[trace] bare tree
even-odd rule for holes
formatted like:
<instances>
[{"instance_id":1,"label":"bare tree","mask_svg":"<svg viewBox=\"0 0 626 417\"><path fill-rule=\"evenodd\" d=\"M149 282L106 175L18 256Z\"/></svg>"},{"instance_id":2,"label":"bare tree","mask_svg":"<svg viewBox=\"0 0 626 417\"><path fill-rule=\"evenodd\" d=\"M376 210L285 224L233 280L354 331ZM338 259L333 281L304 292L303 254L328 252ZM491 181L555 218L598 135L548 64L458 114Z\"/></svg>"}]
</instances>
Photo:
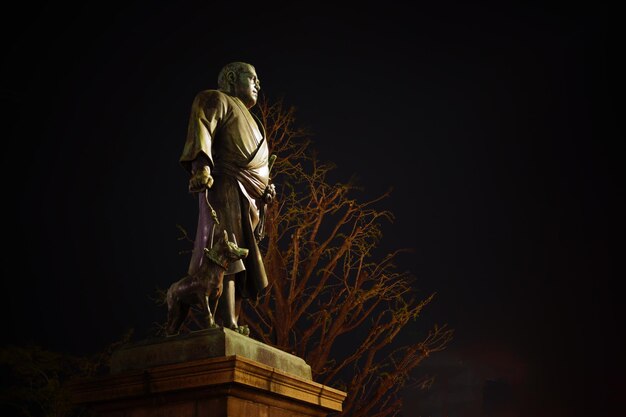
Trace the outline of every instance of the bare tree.
<instances>
[{"instance_id":1,"label":"bare tree","mask_svg":"<svg viewBox=\"0 0 626 417\"><path fill-rule=\"evenodd\" d=\"M333 165L320 162L312 152L306 131L295 126L295 108L286 108L281 101L273 103L263 100L258 104L258 111L265 126L271 151L278 156L272 174L278 189L278 201L267 209L265 251L264 261L270 282L266 295L257 302L246 305L243 319L255 336L266 343L304 358L311 367L316 381L346 390L348 394L341 416L395 416L401 410L402 400L398 393L405 387L412 370L426 357L445 348L452 336L451 328L434 326L419 341L397 347L396 337L422 310L434 298L434 293L419 300L415 293L410 273L398 271L394 263L400 250L379 257L374 253L382 237L381 226L384 221L394 219L391 212L376 208L389 194L360 202L351 196L358 191L354 183L330 184L328 178Z\"/></svg>"}]
</instances>

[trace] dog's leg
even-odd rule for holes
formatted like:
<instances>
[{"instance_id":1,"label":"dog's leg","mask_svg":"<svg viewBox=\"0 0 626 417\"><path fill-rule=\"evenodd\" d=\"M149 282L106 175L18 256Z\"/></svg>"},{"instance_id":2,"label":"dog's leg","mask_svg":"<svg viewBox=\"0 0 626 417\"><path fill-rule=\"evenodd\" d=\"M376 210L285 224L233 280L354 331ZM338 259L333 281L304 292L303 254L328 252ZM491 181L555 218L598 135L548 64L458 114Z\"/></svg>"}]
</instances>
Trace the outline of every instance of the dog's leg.
<instances>
[{"instance_id":1,"label":"dog's leg","mask_svg":"<svg viewBox=\"0 0 626 417\"><path fill-rule=\"evenodd\" d=\"M173 304L171 309L168 315L168 322L166 330L168 336L176 335L179 331L181 326L186 318L190 308L189 304L183 302L177 299Z\"/></svg>"},{"instance_id":2,"label":"dog's leg","mask_svg":"<svg viewBox=\"0 0 626 417\"><path fill-rule=\"evenodd\" d=\"M216 313L214 314L217 314L217 309L219 300L219 296L217 297L215 297L215 301L214 302L212 311ZM215 327L219 327L215 322L214 320L214 325Z\"/></svg>"},{"instance_id":3,"label":"dog's leg","mask_svg":"<svg viewBox=\"0 0 626 417\"><path fill-rule=\"evenodd\" d=\"M208 316L208 326L209 328L213 328L217 327L217 326L215 322L214 316L212 313L210 305L210 299L209 294L205 295L205 300Z\"/></svg>"}]
</instances>

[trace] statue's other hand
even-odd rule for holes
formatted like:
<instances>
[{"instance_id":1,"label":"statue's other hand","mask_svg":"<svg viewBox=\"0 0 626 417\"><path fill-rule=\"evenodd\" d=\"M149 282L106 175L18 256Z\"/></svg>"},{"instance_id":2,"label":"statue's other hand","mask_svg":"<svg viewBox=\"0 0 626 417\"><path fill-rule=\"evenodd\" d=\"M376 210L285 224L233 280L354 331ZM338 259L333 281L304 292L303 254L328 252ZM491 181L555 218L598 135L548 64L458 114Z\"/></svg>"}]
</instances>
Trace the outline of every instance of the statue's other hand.
<instances>
[{"instance_id":1,"label":"statue's other hand","mask_svg":"<svg viewBox=\"0 0 626 417\"><path fill-rule=\"evenodd\" d=\"M190 179L189 184L189 192L194 193L203 191L212 187L214 181L212 176L210 174L209 166L205 166L194 173Z\"/></svg>"},{"instance_id":2,"label":"statue's other hand","mask_svg":"<svg viewBox=\"0 0 626 417\"><path fill-rule=\"evenodd\" d=\"M275 200L276 196L276 192L275 185L273 184L268 184L267 188L265 190L264 194L263 199L266 204L270 204L271 203Z\"/></svg>"}]
</instances>

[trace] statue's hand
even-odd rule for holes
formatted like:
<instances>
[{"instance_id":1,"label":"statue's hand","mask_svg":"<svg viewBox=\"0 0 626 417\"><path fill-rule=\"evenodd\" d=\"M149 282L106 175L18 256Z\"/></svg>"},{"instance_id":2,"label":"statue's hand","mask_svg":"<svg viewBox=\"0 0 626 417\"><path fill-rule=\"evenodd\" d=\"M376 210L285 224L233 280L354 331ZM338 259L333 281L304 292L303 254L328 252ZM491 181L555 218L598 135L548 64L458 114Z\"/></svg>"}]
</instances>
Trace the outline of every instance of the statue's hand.
<instances>
[{"instance_id":1,"label":"statue's hand","mask_svg":"<svg viewBox=\"0 0 626 417\"><path fill-rule=\"evenodd\" d=\"M266 204L270 204L274 201L276 197L276 193L275 186L274 184L268 184L268 185L265 190L263 196L263 200Z\"/></svg>"},{"instance_id":2,"label":"statue's hand","mask_svg":"<svg viewBox=\"0 0 626 417\"><path fill-rule=\"evenodd\" d=\"M193 193L197 192L201 192L212 187L213 183L213 178L210 174L210 170L208 166L205 166L195 171L195 172L190 179L189 184L189 192Z\"/></svg>"}]
</instances>

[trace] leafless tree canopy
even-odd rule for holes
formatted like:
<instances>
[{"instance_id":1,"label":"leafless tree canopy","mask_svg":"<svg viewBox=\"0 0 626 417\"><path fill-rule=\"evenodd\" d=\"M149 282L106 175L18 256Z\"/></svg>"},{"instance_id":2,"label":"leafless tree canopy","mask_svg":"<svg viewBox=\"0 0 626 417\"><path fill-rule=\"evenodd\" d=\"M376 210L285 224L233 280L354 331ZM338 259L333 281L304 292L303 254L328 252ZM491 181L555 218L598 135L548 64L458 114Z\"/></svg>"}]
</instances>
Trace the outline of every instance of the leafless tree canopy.
<instances>
[{"instance_id":1,"label":"leafless tree canopy","mask_svg":"<svg viewBox=\"0 0 626 417\"><path fill-rule=\"evenodd\" d=\"M267 130L267 137L271 152L278 156L271 174L278 190L278 201L268 208L264 260L270 283L267 294L256 303L249 303L244 310L244 322L250 326L253 336L269 344L304 358L311 367L316 381L346 390L348 395L342 416L392 416L398 413L402 404L398 393L405 385L413 369L431 353L444 349L452 336L452 331L445 326L435 326L420 339L403 346L397 346L396 337L407 324L416 319L434 295L418 298L415 293L410 273L398 271L394 262L400 250L381 256L375 255L374 251L382 237L381 226L384 221L394 219L391 212L377 208L389 193L361 202L351 196L359 192L353 183L330 184L328 178L332 165L320 162L311 151L306 131L295 126L294 108L286 108L281 101L273 103L261 99L257 109Z\"/></svg>"}]
</instances>

